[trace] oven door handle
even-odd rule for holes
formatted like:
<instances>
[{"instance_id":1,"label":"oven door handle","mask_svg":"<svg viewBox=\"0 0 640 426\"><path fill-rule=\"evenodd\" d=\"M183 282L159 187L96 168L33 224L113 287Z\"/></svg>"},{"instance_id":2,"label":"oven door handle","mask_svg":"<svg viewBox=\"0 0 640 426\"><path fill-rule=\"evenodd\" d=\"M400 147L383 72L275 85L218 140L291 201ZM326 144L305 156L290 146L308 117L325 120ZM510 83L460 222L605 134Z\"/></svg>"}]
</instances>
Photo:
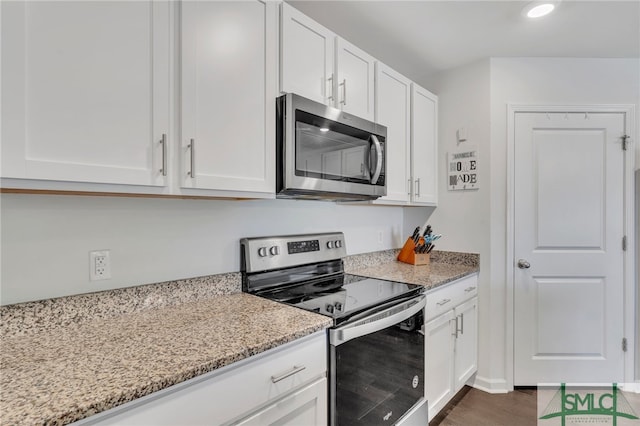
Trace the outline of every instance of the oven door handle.
<instances>
[{"instance_id":1,"label":"oven door handle","mask_svg":"<svg viewBox=\"0 0 640 426\"><path fill-rule=\"evenodd\" d=\"M426 295L421 295L410 300L383 310L372 315L345 326L329 330L329 341L332 346L338 346L351 340L360 337L379 331L408 319L426 307Z\"/></svg>"}]
</instances>

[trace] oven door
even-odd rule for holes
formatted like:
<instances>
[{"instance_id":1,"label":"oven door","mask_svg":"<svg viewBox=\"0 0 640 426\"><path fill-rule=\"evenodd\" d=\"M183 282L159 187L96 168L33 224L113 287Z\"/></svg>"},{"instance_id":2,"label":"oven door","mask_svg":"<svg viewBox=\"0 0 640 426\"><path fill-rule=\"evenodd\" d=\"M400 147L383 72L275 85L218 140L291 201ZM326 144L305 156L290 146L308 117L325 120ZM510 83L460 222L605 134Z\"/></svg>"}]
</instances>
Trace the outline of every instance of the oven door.
<instances>
[{"instance_id":1,"label":"oven door","mask_svg":"<svg viewBox=\"0 0 640 426\"><path fill-rule=\"evenodd\" d=\"M283 122L277 133L278 157L278 197L307 195L316 197L366 199L373 199L386 195L385 174L385 147L386 127L344 113L340 110L291 94L281 97L278 108L279 120Z\"/></svg>"},{"instance_id":2,"label":"oven door","mask_svg":"<svg viewBox=\"0 0 640 426\"><path fill-rule=\"evenodd\" d=\"M423 316L426 298L423 294L385 308L329 331L330 351L330 416L332 425L357 425L428 424L427 405L424 396L425 347L424 343Z\"/></svg>"}]
</instances>

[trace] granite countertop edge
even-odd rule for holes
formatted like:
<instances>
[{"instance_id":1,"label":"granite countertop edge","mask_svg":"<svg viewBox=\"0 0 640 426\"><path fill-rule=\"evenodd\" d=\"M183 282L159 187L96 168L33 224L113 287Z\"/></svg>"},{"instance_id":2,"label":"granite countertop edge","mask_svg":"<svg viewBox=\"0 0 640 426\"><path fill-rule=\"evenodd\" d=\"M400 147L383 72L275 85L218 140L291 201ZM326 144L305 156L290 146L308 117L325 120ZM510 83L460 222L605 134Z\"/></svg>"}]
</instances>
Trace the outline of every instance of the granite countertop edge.
<instances>
[{"instance_id":1,"label":"granite countertop edge","mask_svg":"<svg viewBox=\"0 0 640 426\"><path fill-rule=\"evenodd\" d=\"M0 313L4 323L0 335L0 341L23 342L23 347L11 353L2 353L2 371L13 363L27 371L24 382L15 391L4 389L0 406L3 410L18 407L14 412L0 416L0 423L25 424L68 424L108 410L285 344L330 327L330 318L250 295L241 292L239 273L221 275L104 292L93 295L85 295L0 307ZM98 331L106 325L124 324L128 321L134 323L124 335L146 330L145 321L156 321L165 315L172 315L177 327L190 327L194 324L231 320L241 323L254 316L270 323L262 329L258 321L245 325L235 343L219 352L211 351L204 359L192 360L188 357L173 364L150 365L148 369L157 369L160 373L148 376L144 370L139 377L130 378L94 395L70 396L66 404L52 404L34 414L30 393L34 378L43 378L28 371L31 360L30 346L34 340L51 334L53 342L61 336L74 335L80 344L85 337L90 346L94 340L97 346L88 350L95 351L103 341L111 337L109 332ZM429 291L479 271L479 254L434 251L430 265L416 266L395 261L399 249L381 251L345 257L345 272L354 275L422 285ZM216 331L197 327L193 330L184 328L199 338L187 337L168 346L184 345L187 349L207 338L218 338L227 331ZM162 332L155 327L160 342L154 342L140 351L139 362L147 363L155 345L170 352L176 347L168 349L162 338L173 330ZM230 300L248 312L231 312L231 308L218 306L228 304ZM135 345L144 345L147 341L142 337L133 337ZM44 369L41 373L44 377L57 371ZM51 347L57 348L64 343L54 342ZM52 313L58 313L59 318L49 319ZM96 316L89 315L90 307Z\"/></svg>"},{"instance_id":2,"label":"granite countertop edge","mask_svg":"<svg viewBox=\"0 0 640 426\"><path fill-rule=\"evenodd\" d=\"M420 285L424 286L427 292L452 282L479 272L479 255L474 253L444 252L436 252L431 257L431 262L426 265L413 265L400 262L395 259L399 250L390 250L383 252L378 252L378 256L374 258L370 256L358 255L345 264L345 272L354 275Z\"/></svg>"},{"instance_id":3,"label":"granite countertop edge","mask_svg":"<svg viewBox=\"0 0 640 426\"><path fill-rule=\"evenodd\" d=\"M216 358L204 364L188 368L170 377L165 377L161 380L155 381L140 382L131 396L131 391L102 398L84 407L78 406L76 410L65 415L55 416L43 422L43 424L64 424L68 424L85 419L93 415L101 413L160 391L222 368L283 345L325 329L330 326L330 321L323 325L306 327L283 335L264 344L248 347L241 351L230 354L226 354L220 358Z\"/></svg>"},{"instance_id":4,"label":"granite countertop edge","mask_svg":"<svg viewBox=\"0 0 640 426\"><path fill-rule=\"evenodd\" d=\"M244 293L234 293L183 304L130 313L118 317L104 318L23 335L2 336L0 403L0 424L69 424L89 417L267 351L328 328L332 323L330 318ZM55 363L48 353L65 353L64 357ZM54 383L34 392L44 382ZM118 353L129 354L129 358L112 356ZM106 354L107 365L97 362ZM110 378L99 377L111 374L118 374ZM219 322L226 323L223 327L214 326Z\"/></svg>"}]
</instances>

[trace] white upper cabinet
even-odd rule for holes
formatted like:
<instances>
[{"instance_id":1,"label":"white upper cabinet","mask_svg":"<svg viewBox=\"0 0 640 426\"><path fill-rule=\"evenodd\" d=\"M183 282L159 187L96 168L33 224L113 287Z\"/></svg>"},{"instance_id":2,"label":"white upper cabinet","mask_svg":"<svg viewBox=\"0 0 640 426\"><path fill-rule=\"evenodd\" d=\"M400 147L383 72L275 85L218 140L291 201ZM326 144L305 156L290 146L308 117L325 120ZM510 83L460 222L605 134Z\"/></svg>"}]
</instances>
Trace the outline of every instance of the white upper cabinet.
<instances>
[{"instance_id":1,"label":"white upper cabinet","mask_svg":"<svg viewBox=\"0 0 640 426\"><path fill-rule=\"evenodd\" d=\"M336 37L336 66L337 74L335 98L335 105L345 111L362 118L372 121L374 120L374 73L375 59L360 49L343 39Z\"/></svg>"},{"instance_id":2,"label":"white upper cabinet","mask_svg":"<svg viewBox=\"0 0 640 426\"><path fill-rule=\"evenodd\" d=\"M387 127L387 137L385 142L387 195L373 202L381 204L407 204L410 200L412 182L410 174L410 135L411 81L382 63L376 62L375 104L376 122Z\"/></svg>"},{"instance_id":3,"label":"white upper cabinet","mask_svg":"<svg viewBox=\"0 0 640 426\"><path fill-rule=\"evenodd\" d=\"M234 196L248 193L252 196L273 196L275 188L275 119L277 36L277 9L275 3L256 1L223 2L184 1L181 6L181 130L180 153L182 164L179 181L182 188L228 191L227 195Z\"/></svg>"},{"instance_id":4,"label":"white upper cabinet","mask_svg":"<svg viewBox=\"0 0 640 426\"><path fill-rule=\"evenodd\" d=\"M169 125L169 22L169 3L165 1L103 2L27 2L2 2L2 136L2 178L10 178L158 186L166 185Z\"/></svg>"},{"instance_id":5,"label":"white upper cabinet","mask_svg":"<svg viewBox=\"0 0 640 426\"><path fill-rule=\"evenodd\" d=\"M374 70L375 58L343 39L289 5L283 2L281 17L281 91L285 93L295 93L318 102L341 109L359 117L370 120L374 120Z\"/></svg>"},{"instance_id":6,"label":"white upper cabinet","mask_svg":"<svg viewBox=\"0 0 640 426\"><path fill-rule=\"evenodd\" d=\"M411 204L430 205L437 205L437 121L438 99L435 95L414 83L412 87L411 152L411 170L413 182Z\"/></svg>"},{"instance_id":7,"label":"white upper cabinet","mask_svg":"<svg viewBox=\"0 0 640 426\"><path fill-rule=\"evenodd\" d=\"M334 56L335 34L300 12L287 4L283 3L281 7L280 88L282 92L297 94L324 104L333 105L334 101L335 82L334 75Z\"/></svg>"}]
</instances>

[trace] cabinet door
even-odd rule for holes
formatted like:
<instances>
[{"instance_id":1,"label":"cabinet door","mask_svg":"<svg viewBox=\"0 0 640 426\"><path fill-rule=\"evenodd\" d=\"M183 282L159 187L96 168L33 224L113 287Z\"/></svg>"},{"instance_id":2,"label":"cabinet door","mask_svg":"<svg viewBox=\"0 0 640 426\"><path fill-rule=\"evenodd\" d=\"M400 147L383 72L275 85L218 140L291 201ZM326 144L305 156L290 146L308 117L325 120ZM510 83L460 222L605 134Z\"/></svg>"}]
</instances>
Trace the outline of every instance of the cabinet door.
<instances>
[{"instance_id":1,"label":"cabinet door","mask_svg":"<svg viewBox=\"0 0 640 426\"><path fill-rule=\"evenodd\" d=\"M411 157L413 186L412 203L426 205L437 205L437 178L438 174L437 143L437 122L438 118L437 111L438 101L436 96L416 84L412 84Z\"/></svg>"},{"instance_id":2,"label":"cabinet door","mask_svg":"<svg viewBox=\"0 0 640 426\"><path fill-rule=\"evenodd\" d=\"M409 154L410 134L410 107L411 81L380 62L376 62L376 84L375 108L376 122L387 127L387 137L385 146L386 154L386 166L387 196L382 197L375 202L384 204L388 202L406 204L410 199L411 186Z\"/></svg>"},{"instance_id":3,"label":"cabinet door","mask_svg":"<svg viewBox=\"0 0 640 426\"><path fill-rule=\"evenodd\" d=\"M455 312L458 330L455 351L455 391L457 392L465 383L477 370L477 326L478 322L477 311L477 297L476 297L456 307Z\"/></svg>"},{"instance_id":4,"label":"cabinet door","mask_svg":"<svg viewBox=\"0 0 640 426\"><path fill-rule=\"evenodd\" d=\"M328 424L327 411L327 380L324 377L302 389L266 407L245 419L237 423L231 424L246 426L276 425L291 426L305 425L312 426L322 426Z\"/></svg>"},{"instance_id":5,"label":"cabinet door","mask_svg":"<svg viewBox=\"0 0 640 426\"><path fill-rule=\"evenodd\" d=\"M360 49L343 39L336 37L336 59L337 79L336 106L350 113L362 118L373 121L374 119L374 69L375 59Z\"/></svg>"},{"instance_id":6,"label":"cabinet door","mask_svg":"<svg viewBox=\"0 0 640 426\"><path fill-rule=\"evenodd\" d=\"M181 155L183 166L181 173L181 184L183 188L209 189L227 191L274 193L275 185L275 47L277 9L274 3L255 0L242 2L196 1L181 2L181 71L181 122L182 126Z\"/></svg>"},{"instance_id":7,"label":"cabinet door","mask_svg":"<svg viewBox=\"0 0 640 426\"><path fill-rule=\"evenodd\" d=\"M425 323L425 384L426 388L425 393L429 406L429 420L433 419L454 395L453 375L454 371L454 349L455 337L454 333L455 317L453 309Z\"/></svg>"},{"instance_id":8,"label":"cabinet door","mask_svg":"<svg viewBox=\"0 0 640 426\"><path fill-rule=\"evenodd\" d=\"M335 34L284 2L281 8L280 91L287 93L294 93L327 105L334 105L334 94L336 89L334 74L334 44Z\"/></svg>"},{"instance_id":9,"label":"cabinet door","mask_svg":"<svg viewBox=\"0 0 640 426\"><path fill-rule=\"evenodd\" d=\"M63 181L165 186L163 154L167 155L166 137L169 131L169 3L164 1L115 2L111 1L47 2L18 1L2 3L2 177Z\"/></svg>"}]
</instances>

